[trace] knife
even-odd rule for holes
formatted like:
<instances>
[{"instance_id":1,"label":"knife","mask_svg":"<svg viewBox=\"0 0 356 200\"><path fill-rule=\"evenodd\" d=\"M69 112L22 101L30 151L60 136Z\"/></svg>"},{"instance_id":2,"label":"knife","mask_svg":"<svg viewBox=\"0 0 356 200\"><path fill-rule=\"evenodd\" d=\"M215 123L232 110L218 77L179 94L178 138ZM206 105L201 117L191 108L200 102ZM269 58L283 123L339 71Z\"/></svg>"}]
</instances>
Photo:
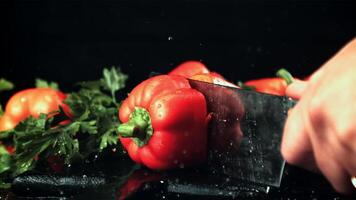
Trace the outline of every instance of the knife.
<instances>
[{"instance_id":1,"label":"knife","mask_svg":"<svg viewBox=\"0 0 356 200\"><path fill-rule=\"evenodd\" d=\"M279 187L281 183L285 163L280 152L280 148L284 124L287 116L288 110L296 104L296 100L283 96L278 96L261 93L249 90L243 90L238 88L188 79L191 87L201 92L205 97L207 102L207 106L211 119L208 129L209 133L208 138L209 153L208 154L208 170L213 174L221 174L230 176L234 178L249 182L271 186Z\"/></svg>"}]
</instances>

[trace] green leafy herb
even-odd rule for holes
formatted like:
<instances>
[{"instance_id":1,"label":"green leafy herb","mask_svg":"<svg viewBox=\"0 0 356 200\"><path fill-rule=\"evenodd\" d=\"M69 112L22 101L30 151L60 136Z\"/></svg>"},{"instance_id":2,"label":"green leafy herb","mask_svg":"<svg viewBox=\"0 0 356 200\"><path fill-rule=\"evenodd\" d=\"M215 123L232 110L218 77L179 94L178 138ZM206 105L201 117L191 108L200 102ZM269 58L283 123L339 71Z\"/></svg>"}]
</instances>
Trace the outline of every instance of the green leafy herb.
<instances>
[{"instance_id":1,"label":"green leafy herb","mask_svg":"<svg viewBox=\"0 0 356 200\"><path fill-rule=\"evenodd\" d=\"M11 82L3 78L0 78L0 91L10 90L14 88L14 84Z\"/></svg>"},{"instance_id":2,"label":"green leafy herb","mask_svg":"<svg viewBox=\"0 0 356 200\"><path fill-rule=\"evenodd\" d=\"M16 151L11 157L7 154L3 154L0 147L0 182L6 183L5 178L11 178L35 168L38 158L42 159L52 155L57 156L63 160L65 164L69 164L75 160L80 159L84 159L93 153L99 152L111 145L116 145L118 141L118 135L116 131L116 126L120 123L118 119L118 104L115 99L115 93L124 87L127 79L127 75L123 74L120 69L113 68L110 70L104 69L103 74L104 78L97 81L85 82L81 83L81 89L77 92L69 93L64 103L68 105L71 109L71 118L67 117L65 113L62 109L54 113L42 114L37 118L29 117L17 125L14 129L0 133L5 138L11 137L15 146ZM46 86L50 86L50 84L40 81L38 85ZM69 123L60 123L69 119Z\"/></svg>"},{"instance_id":3,"label":"green leafy herb","mask_svg":"<svg viewBox=\"0 0 356 200\"><path fill-rule=\"evenodd\" d=\"M4 112L2 108L2 105L0 105L0 118L2 116Z\"/></svg>"},{"instance_id":4,"label":"green leafy herb","mask_svg":"<svg viewBox=\"0 0 356 200\"><path fill-rule=\"evenodd\" d=\"M10 184L6 182L6 176L2 176L2 175L7 173L11 168L11 156L6 149L4 145L0 144L0 189L10 188Z\"/></svg>"},{"instance_id":5,"label":"green leafy herb","mask_svg":"<svg viewBox=\"0 0 356 200\"><path fill-rule=\"evenodd\" d=\"M60 90L59 89L58 83L54 82L49 82L45 80L37 78L35 81L35 86L38 88L51 88L56 90Z\"/></svg>"},{"instance_id":6,"label":"green leafy herb","mask_svg":"<svg viewBox=\"0 0 356 200\"><path fill-rule=\"evenodd\" d=\"M114 97L115 97L116 90L117 91L125 87L126 79L127 81L128 76L122 73L121 72L120 68L117 68L113 67L109 70L110 69L104 69L103 73L104 77L102 80L104 88L109 91L110 91L113 98L113 101L116 102Z\"/></svg>"}]
</instances>

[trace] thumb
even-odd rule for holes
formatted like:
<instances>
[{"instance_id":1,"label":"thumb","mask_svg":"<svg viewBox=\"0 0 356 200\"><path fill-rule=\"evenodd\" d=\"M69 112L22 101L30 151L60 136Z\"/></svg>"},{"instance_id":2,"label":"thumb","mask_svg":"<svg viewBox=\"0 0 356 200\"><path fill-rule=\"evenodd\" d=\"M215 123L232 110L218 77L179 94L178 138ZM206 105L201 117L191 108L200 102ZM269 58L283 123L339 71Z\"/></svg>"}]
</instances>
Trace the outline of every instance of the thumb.
<instances>
[{"instance_id":1,"label":"thumb","mask_svg":"<svg viewBox=\"0 0 356 200\"><path fill-rule=\"evenodd\" d=\"M312 145L305 126L301 113L300 106L300 101L296 106L296 107L290 110L284 129L281 148L281 152L284 158L289 164L296 165L302 167L311 171L318 171L315 159L313 153Z\"/></svg>"},{"instance_id":2,"label":"thumb","mask_svg":"<svg viewBox=\"0 0 356 200\"><path fill-rule=\"evenodd\" d=\"M305 91L307 87L308 83L307 81L295 80L294 82L287 87L286 91L286 95L292 98L296 99L300 99L302 95Z\"/></svg>"}]
</instances>

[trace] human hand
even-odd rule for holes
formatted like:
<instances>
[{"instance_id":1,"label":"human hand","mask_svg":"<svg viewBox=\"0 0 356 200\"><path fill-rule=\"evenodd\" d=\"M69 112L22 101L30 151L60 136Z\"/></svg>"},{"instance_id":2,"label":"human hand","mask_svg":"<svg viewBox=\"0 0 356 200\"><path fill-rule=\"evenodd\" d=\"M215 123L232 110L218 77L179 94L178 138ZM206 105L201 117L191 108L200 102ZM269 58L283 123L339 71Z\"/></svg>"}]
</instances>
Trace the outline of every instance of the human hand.
<instances>
[{"instance_id":1,"label":"human hand","mask_svg":"<svg viewBox=\"0 0 356 200\"><path fill-rule=\"evenodd\" d=\"M312 75L309 81L296 81L287 88L287 95L300 100L290 112L285 125L281 149L282 155L288 163L323 173L337 191L341 193L350 193L355 190L350 182L350 178L356 174L356 88L354 88L356 83L356 39L354 39Z\"/></svg>"}]
</instances>

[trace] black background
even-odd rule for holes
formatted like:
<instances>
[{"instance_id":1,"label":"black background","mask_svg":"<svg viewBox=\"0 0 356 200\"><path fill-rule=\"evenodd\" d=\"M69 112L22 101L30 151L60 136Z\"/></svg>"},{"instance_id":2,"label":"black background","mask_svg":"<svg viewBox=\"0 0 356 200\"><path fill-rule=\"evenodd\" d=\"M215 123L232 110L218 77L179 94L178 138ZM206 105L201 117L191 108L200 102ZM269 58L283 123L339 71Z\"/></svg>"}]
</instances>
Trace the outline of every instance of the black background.
<instances>
[{"instance_id":1,"label":"black background","mask_svg":"<svg viewBox=\"0 0 356 200\"><path fill-rule=\"evenodd\" d=\"M304 1L279 0L259 1L255 0L215 1L202 0L192 1L185 0L179 1L92 0L91 0L15 0L11 1L1 1L0 76L12 80L17 85L17 89L32 87L36 77L59 82L65 92L71 89L76 81L97 79L101 74L102 68L114 65L121 67L124 72L130 75L128 90L147 77L151 71L165 73L181 62L192 59L203 61L211 70L219 72L232 81L243 80L268 76L274 76L275 71L282 67L289 69L295 76L304 77L314 71L348 41L356 36L356 4L351 0L330 0L324 1L318 0Z\"/></svg>"}]
</instances>

